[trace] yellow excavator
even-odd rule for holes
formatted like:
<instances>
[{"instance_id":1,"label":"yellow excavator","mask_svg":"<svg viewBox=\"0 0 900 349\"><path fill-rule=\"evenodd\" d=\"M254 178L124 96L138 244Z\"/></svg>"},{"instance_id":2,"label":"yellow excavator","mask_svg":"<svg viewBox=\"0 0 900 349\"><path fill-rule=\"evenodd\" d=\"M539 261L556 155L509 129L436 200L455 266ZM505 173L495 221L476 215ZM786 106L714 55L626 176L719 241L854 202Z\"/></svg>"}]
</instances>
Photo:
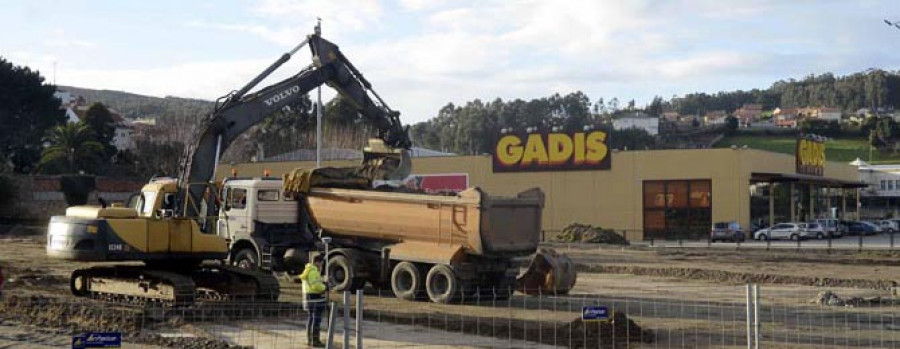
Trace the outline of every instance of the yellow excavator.
<instances>
[{"instance_id":1,"label":"yellow excavator","mask_svg":"<svg viewBox=\"0 0 900 349\"><path fill-rule=\"evenodd\" d=\"M278 280L268 272L241 268L222 264L204 264L203 261L226 260L229 256L228 240L216 233L217 188L213 186L216 166L222 153L235 138L272 114L295 105L310 91L324 84L329 85L354 105L359 113L378 133L365 150L362 164L354 173L376 180L404 179L410 172L408 131L400 122L399 113L390 109L372 89L371 85L334 44L322 38L317 25L315 32L276 61L244 87L218 100L214 111L203 120L183 155L177 178L154 178L129 200L127 207L77 206L68 208L64 216L52 216L48 229L47 255L54 258L82 261L140 261L144 264L100 266L75 270L71 276L70 287L74 295L142 302L159 302L187 306L198 300L248 298L275 300L279 294ZM314 62L293 76L253 93L249 92L291 58L298 50L308 45Z\"/></svg>"}]
</instances>

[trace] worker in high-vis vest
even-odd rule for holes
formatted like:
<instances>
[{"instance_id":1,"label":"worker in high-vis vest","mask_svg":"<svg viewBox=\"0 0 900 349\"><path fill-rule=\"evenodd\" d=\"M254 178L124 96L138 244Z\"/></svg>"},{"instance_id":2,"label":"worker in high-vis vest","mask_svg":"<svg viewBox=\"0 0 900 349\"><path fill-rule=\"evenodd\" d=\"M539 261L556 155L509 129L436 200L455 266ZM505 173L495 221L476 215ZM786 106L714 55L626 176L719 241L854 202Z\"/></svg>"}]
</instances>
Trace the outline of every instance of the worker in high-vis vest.
<instances>
[{"instance_id":1,"label":"worker in high-vis vest","mask_svg":"<svg viewBox=\"0 0 900 349\"><path fill-rule=\"evenodd\" d=\"M304 270L299 278L302 282L303 302L304 308L309 314L306 327L308 340L307 344L313 347L325 347L319 337L322 314L327 305L327 293L328 287L322 277L320 271L323 267L324 259L322 255L316 255L313 259L311 263L307 263Z\"/></svg>"}]
</instances>

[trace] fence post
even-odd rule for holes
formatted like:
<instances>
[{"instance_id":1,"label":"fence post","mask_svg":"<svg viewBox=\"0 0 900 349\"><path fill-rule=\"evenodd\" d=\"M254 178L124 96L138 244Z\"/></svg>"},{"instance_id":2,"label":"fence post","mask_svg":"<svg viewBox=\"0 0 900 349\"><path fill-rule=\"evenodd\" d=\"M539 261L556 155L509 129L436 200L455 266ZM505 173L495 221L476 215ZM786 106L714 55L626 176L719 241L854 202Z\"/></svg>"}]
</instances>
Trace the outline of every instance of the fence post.
<instances>
[{"instance_id":1,"label":"fence post","mask_svg":"<svg viewBox=\"0 0 900 349\"><path fill-rule=\"evenodd\" d=\"M746 319L747 325L746 329L747 333L746 340L747 338L747 349L753 349L753 343L752 330L753 318L752 298L751 296L752 288L751 284L747 283L746 286Z\"/></svg>"},{"instance_id":2,"label":"fence post","mask_svg":"<svg viewBox=\"0 0 900 349\"><path fill-rule=\"evenodd\" d=\"M350 349L350 334L349 315L351 295L349 290L343 291L343 349Z\"/></svg>"},{"instance_id":3,"label":"fence post","mask_svg":"<svg viewBox=\"0 0 900 349\"><path fill-rule=\"evenodd\" d=\"M363 291L361 290L357 290L356 297L357 298L356 303L356 349L363 349Z\"/></svg>"},{"instance_id":4,"label":"fence post","mask_svg":"<svg viewBox=\"0 0 900 349\"><path fill-rule=\"evenodd\" d=\"M894 249L894 236L895 232L893 231L891 231L890 234L890 248L893 249Z\"/></svg>"},{"instance_id":5,"label":"fence post","mask_svg":"<svg viewBox=\"0 0 900 349\"><path fill-rule=\"evenodd\" d=\"M753 310L754 318L754 348L759 349L760 345L759 343L760 337L759 329L760 329L759 311L760 305L760 291L759 284L754 284L754 312Z\"/></svg>"},{"instance_id":6,"label":"fence post","mask_svg":"<svg viewBox=\"0 0 900 349\"><path fill-rule=\"evenodd\" d=\"M858 244L858 252L861 252L863 247L863 237L865 234L865 232L861 232L859 233Z\"/></svg>"},{"instance_id":7,"label":"fence post","mask_svg":"<svg viewBox=\"0 0 900 349\"><path fill-rule=\"evenodd\" d=\"M336 302L330 302L330 307L328 323L328 334L326 342L326 348L330 349L333 348L334 334L335 325L336 309Z\"/></svg>"}]
</instances>

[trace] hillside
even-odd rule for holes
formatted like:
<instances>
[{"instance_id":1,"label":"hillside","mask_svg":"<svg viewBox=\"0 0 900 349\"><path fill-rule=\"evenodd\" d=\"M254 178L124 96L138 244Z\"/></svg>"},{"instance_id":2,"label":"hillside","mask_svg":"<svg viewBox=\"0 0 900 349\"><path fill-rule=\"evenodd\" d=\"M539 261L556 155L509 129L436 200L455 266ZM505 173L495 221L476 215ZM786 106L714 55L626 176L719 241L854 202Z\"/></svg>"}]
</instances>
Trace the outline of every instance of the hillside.
<instances>
[{"instance_id":1,"label":"hillside","mask_svg":"<svg viewBox=\"0 0 900 349\"><path fill-rule=\"evenodd\" d=\"M131 118L157 118L163 116L172 116L204 114L209 112L213 106L213 102L204 100L175 97L167 96L163 98L148 96L113 90L99 90L67 86L58 86L59 90L67 91L84 97L90 103L99 102L116 110L126 117Z\"/></svg>"},{"instance_id":2,"label":"hillside","mask_svg":"<svg viewBox=\"0 0 900 349\"><path fill-rule=\"evenodd\" d=\"M736 136L726 137L716 144L716 148L726 148L733 145L740 146L746 145L750 148L789 154L795 154L796 136L766 136L756 135L750 136L738 135ZM826 142L826 161L849 162L859 158L869 162L869 146L867 140L860 138L840 138ZM895 153L891 151L881 152L873 149L871 160L876 163L881 162L900 162L900 153Z\"/></svg>"}]
</instances>

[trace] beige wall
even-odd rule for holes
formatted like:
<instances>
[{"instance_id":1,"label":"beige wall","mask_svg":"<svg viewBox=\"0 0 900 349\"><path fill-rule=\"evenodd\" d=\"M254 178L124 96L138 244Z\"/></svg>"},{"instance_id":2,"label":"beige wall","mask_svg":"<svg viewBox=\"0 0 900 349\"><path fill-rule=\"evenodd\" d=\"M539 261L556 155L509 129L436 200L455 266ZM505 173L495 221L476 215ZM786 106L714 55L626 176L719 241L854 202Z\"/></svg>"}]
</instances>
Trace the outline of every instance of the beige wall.
<instances>
[{"instance_id":1,"label":"beige wall","mask_svg":"<svg viewBox=\"0 0 900 349\"><path fill-rule=\"evenodd\" d=\"M791 174L795 172L794 156L749 149L705 149L701 150L665 150L613 152L611 170L548 172L493 173L491 156L413 158L413 174L449 173L469 173L470 185L480 187L493 195L512 195L532 187L540 187L548 197L543 219L545 230L558 230L573 222L597 225L608 228L629 230L639 235L643 227L642 193L644 180L707 179L712 180L712 221L738 220L743 226L749 226L749 184L751 173L758 172ZM315 167L313 162L272 162L272 163L237 164L238 176L260 176L267 167L274 177L297 167ZM851 181L859 180L855 167L838 163L827 163L824 175L828 177ZM219 165L218 178L231 175L231 165ZM325 162L324 166L346 166L356 164L352 161Z\"/></svg>"}]
</instances>

